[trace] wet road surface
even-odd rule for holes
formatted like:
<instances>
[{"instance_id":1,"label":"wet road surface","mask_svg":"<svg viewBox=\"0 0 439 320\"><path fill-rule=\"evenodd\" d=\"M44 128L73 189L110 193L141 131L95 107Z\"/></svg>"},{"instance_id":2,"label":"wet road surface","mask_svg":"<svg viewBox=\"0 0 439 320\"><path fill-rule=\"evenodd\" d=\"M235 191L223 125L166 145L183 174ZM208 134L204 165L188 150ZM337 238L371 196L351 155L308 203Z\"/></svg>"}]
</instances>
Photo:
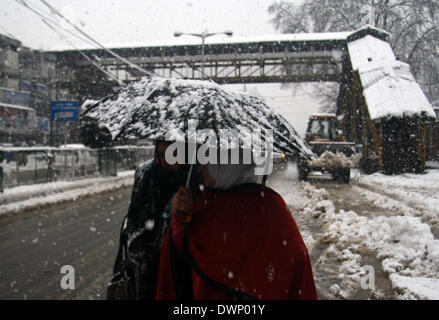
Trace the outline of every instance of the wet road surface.
<instances>
[{"instance_id":1,"label":"wet road surface","mask_svg":"<svg viewBox=\"0 0 439 320\"><path fill-rule=\"evenodd\" d=\"M41 209L29 211L11 216L0 216L0 250L1 254L0 277L0 299L105 299L105 290L112 273L112 269L118 246L120 225L128 208L131 191L130 187L116 191ZM334 299L329 289L339 281L339 261L329 253L331 243L326 241L323 236L325 226L320 219L304 214L300 214L300 204L295 204L295 193L300 193L301 186L296 177L285 177L285 172L279 170L271 179L280 190L281 194L290 195L291 210L300 229L312 236L313 240L309 250L318 292L320 299ZM326 179L311 179L310 183L314 188L325 189L336 210L353 211L360 215L371 217L395 214L390 210L377 207L367 196L367 192L374 192L369 188L356 184L354 180L350 185L338 184ZM361 253L364 264L373 266L376 271L376 285L381 298L390 299L394 298L389 280L384 273L380 262L376 257L376 252L365 251ZM66 265L72 266L75 271L75 290L61 289L61 267ZM347 299L370 299L370 290L357 289Z\"/></svg>"},{"instance_id":2,"label":"wet road surface","mask_svg":"<svg viewBox=\"0 0 439 320\"><path fill-rule=\"evenodd\" d=\"M0 216L0 249L1 255L0 278L0 299L105 299L105 288L111 275L114 262L117 252L120 226L128 207L131 188L126 188L110 193L106 193L91 197L38 210L34 210L12 216ZM61 268L65 265L73 266L75 273L75 289L62 290L61 285L61 279L66 274L61 274Z\"/></svg>"}]
</instances>

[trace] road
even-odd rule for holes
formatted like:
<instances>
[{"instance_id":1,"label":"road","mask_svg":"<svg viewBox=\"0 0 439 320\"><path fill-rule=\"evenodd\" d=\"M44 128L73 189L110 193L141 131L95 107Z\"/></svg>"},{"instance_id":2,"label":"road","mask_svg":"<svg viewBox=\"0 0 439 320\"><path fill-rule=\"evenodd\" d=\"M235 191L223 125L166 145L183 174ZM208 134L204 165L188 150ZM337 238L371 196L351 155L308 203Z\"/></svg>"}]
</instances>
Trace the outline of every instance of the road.
<instances>
[{"instance_id":1,"label":"road","mask_svg":"<svg viewBox=\"0 0 439 320\"><path fill-rule=\"evenodd\" d=\"M410 241L404 242L404 237L415 230L424 230L412 236L418 241L424 241L424 236L430 236L437 241L439 234L439 225L435 211L431 204L437 202L437 186L419 176L383 177L386 183L369 183L355 175L350 185L336 183L323 179L310 179L309 183L298 184L297 188L313 200L304 206L292 207L293 214L303 234L309 238L308 245L316 283L320 299L346 299L350 300L367 299L399 299L403 294L401 290L392 286L389 276L403 270L401 274L416 277L436 278L433 270L437 267L432 249L436 243L432 240L419 247L411 245ZM365 271L364 267L372 267L374 274L374 289L363 289L361 283ZM389 268L389 260L398 265L399 270ZM387 231L380 231L380 226L388 226ZM404 227L397 226L398 221L404 221ZM298 183L293 180L289 180L290 186ZM425 181L424 185L419 186L419 181ZM385 238L390 234L394 238ZM417 252L412 254L403 252Z\"/></svg>"},{"instance_id":2,"label":"road","mask_svg":"<svg viewBox=\"0 0 439 320\"><path fill-rule=\"evenodd\" d=\"M17 215L0 217L0 249L1 255L0 278L0 299L105 299L105 291L106 285L112 274L112 268L118 247L119 233L121 222L128 209L131 187L124 189L42 209L30 211ZM361 264L373 266L375 274L376 291L361 289L358 281L348 283L352 290L346 295L339 297L330 290L341 281L340 255L347 247L334 254L334 240L327 240L328 222L324 219L326 209L314 205L327 198L333 204L335 213L352 211L367 218L398 215L403 211L413 210L414 216L427 217L423 209L382 189L372 186L360 185L354 178L350 185L338 184L322 179L313 179L307 184L300 183L295 172L278 170L267 183L284 197L308 246L318 291L319 299L351 299L355 300L372 298L389 299L395 298L390 281L384 271L378 253L369 247L360 245L354 248L361 259ZM61 289L61 268L64 264L72 266L75 271L75 290L65 290ZM438 239L439 229L437 224L430 224L434 237ZM311 199L323 189L325 195L320 199ZM348 276L343 281L350 281ZM428 220L422 221L428 224Z\"/></svg>"},{"instance_id":3,"label":"road","mask_svg":"<svg viewBox=\"0 0 439 320\"><path fill-rule=\"evenodd\" d=\"M0 271L0 299L104 299L106 284L111 276L112 268L117 251L120 225L128 207L131 188L125 188L112 193L107 193L77 201L54 206L17 215L0 218L0 251L2 256ZM61 285L61 280L64 274L59 273L63 265L71 265L75 271L75 290L62 290Z\"/></svg>"},{"instance_id":4,"label":"road","mask_svg":"<svg viewBox=\"0 0 439 320\"><path fill-rule=\"evenodd\" d=\"M310 251L310 255L320 299L330 299L334 297L329 294L331 286L339 282L340 276L340 262L339 258L331 254L327 254L332 243L327 241L319 235L323 233L325 227L318 218L301 222L312 226L313 230L313 237L317 239L317 242ZM334 204L336 212L343 210L347 212L352 211L367 217L392 215L392 212L375 206L359 191L360 187L353 182L349 185L335 183L330 180L317 179L311 181L312 185L318 189L323 189L329 194L329 198ZM390 300L395 299L392 289L391 283L384 271L375 251L364 249L361 252L361 258L364 264L372 266L375 272L375 284L376 290L380 292L382 299ZM370 289L363 289L359 286L350 296L344 298L348 300L366 300L370 298L371 293Z\"/></svg>"},{"instance_id":5,"label":"road","mask_svg":"<svg viewBox=\"0 0 439 320\"><path fill-rule=\"evenodd\" d=\"M128 207L131 188L122 190L51 207L27 212L19 215L0 218L0 249L2 253L2 264L0 270L0 299L105 299L105 287L111 276L114 259L117 251L120 225ZM324 266L318 262L330 244L319 239L323 226L319 219L311 219L306 215L296 215L295 219L300 228L309 232L317 241L310 252L320 299L327 299L331 297L328 293L332 285L338 281L338 261L326 258ZM311 183L316 187L328 191L338 210L342 209L367 214L384 214L368 203L367 199L361 199L361 195L353 189L351 185L335 184L330 181L315 180ZM386 277L382 274L380 265L374 254L365 252L363 257L378 270L377 282L382 290L389 293L390 299L389 283ZM75 290L63 290L60 284L63 276L60 272L63 265L71 265L75 271ZM271 178L271 182L280 183L285 186L292 182L284 179L284 173L281 169ZM370 293L360 289L349 298L353 299L367 299ZM297 208L291 208L294 213ZM298 182L293 179L293 184Z\"/></svg>"}]
</instances>

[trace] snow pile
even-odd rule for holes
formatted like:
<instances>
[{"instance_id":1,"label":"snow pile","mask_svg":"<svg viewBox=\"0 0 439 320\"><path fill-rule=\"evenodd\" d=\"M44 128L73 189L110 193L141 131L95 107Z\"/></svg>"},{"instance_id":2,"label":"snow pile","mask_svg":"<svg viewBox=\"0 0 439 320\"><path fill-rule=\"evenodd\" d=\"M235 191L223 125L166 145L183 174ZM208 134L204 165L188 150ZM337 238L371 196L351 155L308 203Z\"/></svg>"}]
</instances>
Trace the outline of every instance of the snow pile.
<instances>
[{"instance_id":1,"label":"snow pile","mask_svg":"<svg viewBox=\"0 0 439 320\"><path fill-rule=\"evenodd\" d=\"M74 201L81 198L130 186L134 183L134 171L127 171L125 172L119 172L117 177L110 177L94 178L75 181L64 182L57 182L27 186L23 186L5 189L4 193L0 194L0 215L16 213L26 210L53 204L61 203L69 201Z\"/></svg>"},{"instance_id":2,"label":"snow pile","mask_svg":"<svg viewBox=\"0 0 439 320\"><path fill-rule=\"evenodd\" d=\"M335 154L329 151L322 154L319 158L314 158L308 161L308 165L312 168L324 168L332 170L340 168L350 168L354 167L354 158L348 158L345 154L338 152Z\"/></svg>"},{"instance_id":3,"label":"snow pile","mask_svg":"<svg viewBox=\"0 0 439 320\"><path fill-rule=\"evenodd\" d=\"M439 170L430 170L425 173L420 175L414 174L405 174L393 176L390 176L379 173L377 173L370 175L366 175L362 177L360 182L368 185L377 184L388 187L392 187L392 189L403 189L408 188L416 190L420 189L425 190L439 190Z\"/></svg>"},{"instance_id":4,"label":"snow pile","mask_svg":"<svg viewBox=\"0 0 439 320\"><path fill-rule=\"evenodd\" d=\"M400 296L404 299L409 300L419 299L420 300L439 300L439 279L423 278L414 278L395 275L390 276L394 290L398 291Z\"/></svg>"},{"instance_id":5,"label":"snow pile","mask_svg":"<svg viewBox=\"0 0 439 320\"><path fill-rule=\"evenodd\" d=\"M396 176L388 176L378 173L372 175L359 177L358 182L371 188L376 189L378 193L383 193L398 199L404 200L417 210L421 215L422 218L431 225L439 225L439 170L432 170L423 175L407 174Z\"/></svg>"},{"instance_id":6,"label":"snow pile","mask_svg":"<svg viewBox=\"0 0 439 320\"><path fill-rule=\"evenodd\" d=\"M306 182L302 182L301 185L303 192L308 196L308 200L305 204L302 209L305 215L311 215L316 218L323 214L335 214L335 207L332 202L329 198L329 195L326 190L322 189L318 189L314 188L311 184Z\"/></svg>"},{"instance_id":7,"label":"snow pile","mask_svg":"<svg viewBox=\"0 0 439 320\"><path fill-rule=\"evenodd\" d=\"M370 191L356 186L352 186L353 191L354 190L363 196L374 206L381 209L390 211L399 212L403 212L407 216L416 216L417 211L405 204L399 201L390 198L380 193Z\"/></svg>"},{"instance_id":8,"label":"snow pile","mask_svg":"<svg viewBox=\"0 0 439 320\"><path fill-rule=\"evenodd\" d=\"M396 292L400 298L431 298L432 295L416 287L412 288L410 283L421 284L427 278L429 289L439 291L439 241L435 239L428 224L423 223L419 217L412 217L410 212L401 212L393 216L383 216L371 217L361 216L352 211L347 212L342 210L337 212L326 190L316 188L308 183L302 183L303 190L309 197L309 201L303 209L304 214L320 220L324 226L320 241L329 245L319 258L314 268L323 268L330 261L335 262L338 266L337 282L329 288L333 298L348 298L360 288L361 280L365 273L364 267L368 264L364 257L375 257L380 262L385 275L389 275ZM379 296L379 292L372 290L372 294ZM408 277L410 281L401 281Z\"/></svg>"}]
</instances>

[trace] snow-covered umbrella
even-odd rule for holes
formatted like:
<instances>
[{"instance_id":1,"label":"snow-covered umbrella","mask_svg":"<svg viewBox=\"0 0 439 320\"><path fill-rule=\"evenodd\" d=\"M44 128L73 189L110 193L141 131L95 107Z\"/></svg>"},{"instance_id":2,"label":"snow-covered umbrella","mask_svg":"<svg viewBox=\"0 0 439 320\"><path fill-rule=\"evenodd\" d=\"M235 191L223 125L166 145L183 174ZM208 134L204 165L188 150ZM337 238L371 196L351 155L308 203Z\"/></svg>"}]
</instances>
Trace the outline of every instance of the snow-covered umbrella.
<instances>
[{"instance_id":1,"label":"snow-covered umbrella","mask_svg":"<svg viewBox=\"0 0 439 320\"><path fill-rule=\"evenodd\" d=\"M195 123L197 131L211 128L219 138L222 130L236 129L239 134L239 142L248 145L249 133L259 129L262 141L268 141L267 133L272 133L273 151L299 157L310 158L313 153L290 124L275 110L267 105L263 100L250 95L225 88L211 81L202 81L162 78L146 78L140 81L132 83L123 88L117 93L105 98L97 103L88 107L81 115L81 121L89 123L94 122L101 127L105 127L111 134L112 141L124 141L132 139L138 139L155 141L167 138L178 140L187 138L187 134L190 129L189 123Z\"/></svg>"}]
</instances>

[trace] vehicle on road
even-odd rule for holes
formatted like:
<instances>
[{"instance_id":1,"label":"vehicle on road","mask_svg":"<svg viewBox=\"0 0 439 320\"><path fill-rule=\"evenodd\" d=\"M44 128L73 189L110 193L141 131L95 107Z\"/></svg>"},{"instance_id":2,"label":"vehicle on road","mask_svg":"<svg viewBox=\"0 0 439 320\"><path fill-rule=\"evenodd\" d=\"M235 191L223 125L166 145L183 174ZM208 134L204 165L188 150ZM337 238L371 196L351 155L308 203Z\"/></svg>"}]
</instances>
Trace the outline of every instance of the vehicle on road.
<instances>
[{"instance_id":1,"label":"vehicle on road","mask_svg":"<svg viewBox=\"0 0 439 320\"><path fill-rule=\"evenodd\" d=\"M82 144L66 144L59 147L60 151L55 151L54 162L53 166L57 175L64 173L64 175L79 176L83 176L89 174L93 174L97 171L98 167L98 162L96 154Z\"/></svg>"},{"instance_id":2,"label":"vehicle on road","mask_svg":"<svg viewBox=\"0 0 439 320\"><path fill-rule=\"evenodd\" d=\"M347 142L341 130L339 130L338 121L335 114L316 114L310 116L306 133L305 140L313 152L318 157L311 160L303 159L299 159L297 163L299 175L299 180L307 180L309 176L312 172L319 172L322 174L331 174L334 181L348 184L350 181L350 170L353 165L352 157L355 152L355 144L352 142Z\"/></svg>"}]
</instances>

